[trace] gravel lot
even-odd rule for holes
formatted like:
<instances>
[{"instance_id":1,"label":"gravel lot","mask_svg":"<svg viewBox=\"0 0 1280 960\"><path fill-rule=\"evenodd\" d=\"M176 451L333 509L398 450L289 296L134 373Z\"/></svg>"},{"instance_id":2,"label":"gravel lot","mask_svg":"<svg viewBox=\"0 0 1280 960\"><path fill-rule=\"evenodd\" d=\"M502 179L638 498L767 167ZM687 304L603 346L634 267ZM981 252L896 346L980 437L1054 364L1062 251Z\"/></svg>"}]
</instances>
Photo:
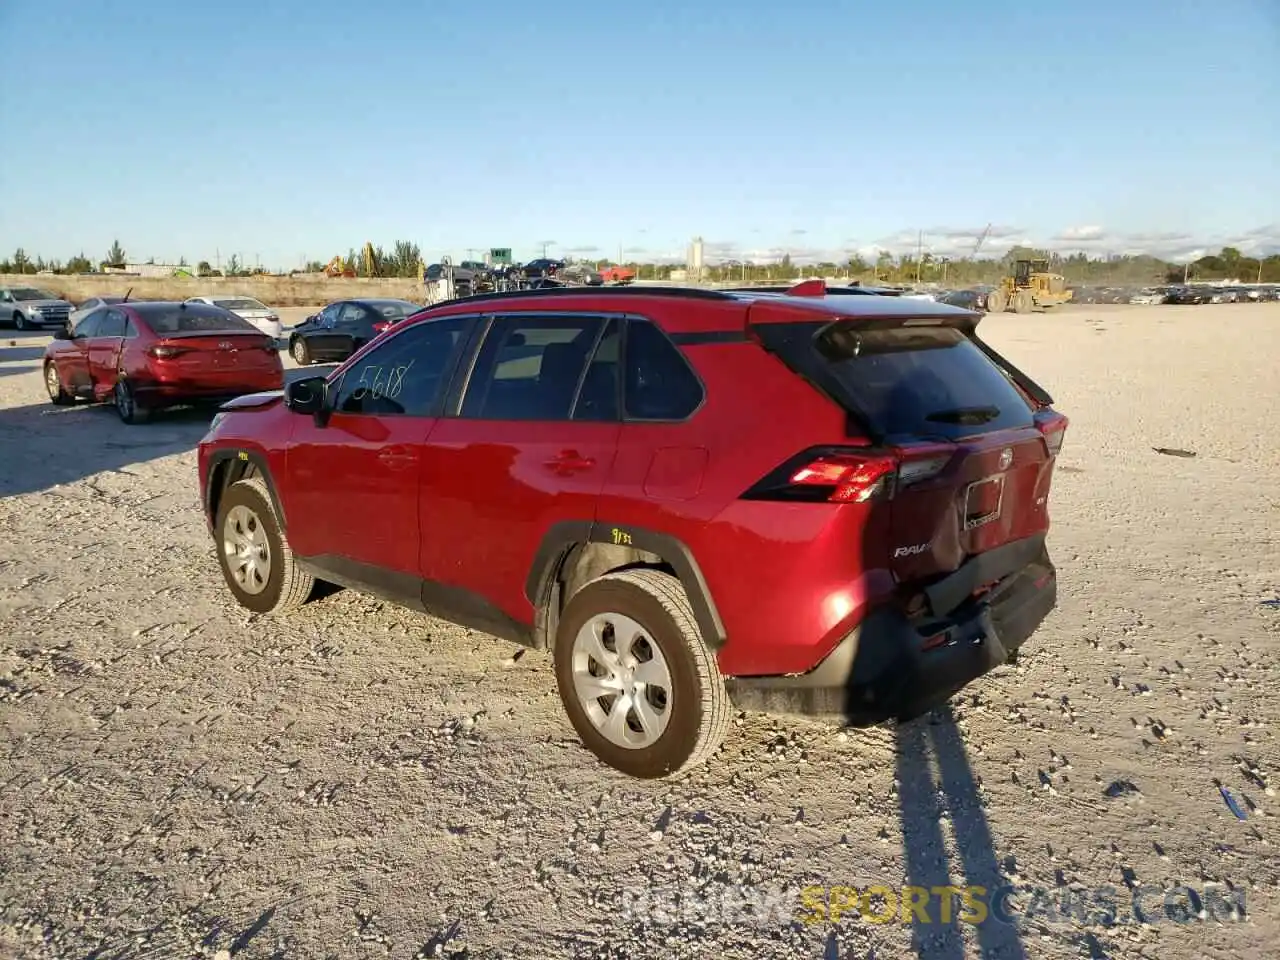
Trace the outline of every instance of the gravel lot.
<instances>
[{"instance_id":1,"label":"gravel lot","mask_svg":"<svg viewBox=\"0 0 1280 960\"><path fill-rule=\"evenodd\" d=\"M713 763L681 783L640 783L608 772L580 748L560 708L548 657L343 591L284 619L257 618L234 606L224 589L197 501L194 448L209 418L177 411L129 428L109 408L47 404L39 373L44 337L0 335L0 956L49 958L600 957L1151 957L1159 960L1273 956L1280 934L1275 786L1280 785L1276 680L1280 577L1279 304L1190 307L1080 307L1049 315L988 317L982 327L995 346L1047 386L1072 421L1055 484L1052 548L1061 573L1060 606L1021 657L929 718L904 727L845 732L815 722L745 715ZM794 896L775 917L691 913L728 892L811 886L1017 886L1062 891L1115 887L1121 922L1085 922L1010 905L1016 922L870 922L851 912L838 923L805 924ZM1186 884L1247 905L1242 916L1177 923L1165 916L1163 891ZM687 915L643 914L639 891L680 892ZM1146 893L1147 925L1133 921L1131 887Z\"/></svg>"}]
</instances>

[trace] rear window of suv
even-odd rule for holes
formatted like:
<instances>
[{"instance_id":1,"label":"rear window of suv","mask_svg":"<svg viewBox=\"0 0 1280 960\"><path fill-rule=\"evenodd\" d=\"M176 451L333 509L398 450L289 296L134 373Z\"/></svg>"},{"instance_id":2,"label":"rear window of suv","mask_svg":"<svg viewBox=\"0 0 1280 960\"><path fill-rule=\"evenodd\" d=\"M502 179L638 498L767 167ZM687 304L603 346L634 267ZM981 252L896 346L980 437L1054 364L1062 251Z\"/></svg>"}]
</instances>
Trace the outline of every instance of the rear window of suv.
<instances>
[{"instance_id":1,"label":"rear window of suv","mask_svg":"<svg viewBox=\"0 0 1280 960\"><path fill-rule=\"evenodd\" d=\"M870 329L851 323L816 322L759 325L755 329L765 346L793 370L809 379L867 424L890 439L923 438L957 439L983 432L1033 426L1033 408L1003 372L960 330L948 327L901 327Z\"/></svg>"}]
</instances>

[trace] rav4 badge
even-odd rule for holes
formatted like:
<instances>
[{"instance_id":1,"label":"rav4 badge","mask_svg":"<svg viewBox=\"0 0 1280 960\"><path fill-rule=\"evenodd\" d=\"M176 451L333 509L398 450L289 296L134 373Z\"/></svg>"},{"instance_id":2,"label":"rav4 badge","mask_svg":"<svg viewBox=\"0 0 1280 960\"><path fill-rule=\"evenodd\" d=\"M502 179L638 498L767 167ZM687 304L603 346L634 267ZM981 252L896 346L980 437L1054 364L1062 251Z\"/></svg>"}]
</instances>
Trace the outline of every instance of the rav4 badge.
<instances>
[{"instance_id":1,"label":"rav4 badge","mask_svg":"<svg viewBox=\"0 0 1280 960\"><path fill-rule=\"evenodd\" d=\"M897 558L911 556L920 554L924 552L931 546L931 541L919 544L899 547L894 550L893 557Z\"/></svg>"}]
</instances>

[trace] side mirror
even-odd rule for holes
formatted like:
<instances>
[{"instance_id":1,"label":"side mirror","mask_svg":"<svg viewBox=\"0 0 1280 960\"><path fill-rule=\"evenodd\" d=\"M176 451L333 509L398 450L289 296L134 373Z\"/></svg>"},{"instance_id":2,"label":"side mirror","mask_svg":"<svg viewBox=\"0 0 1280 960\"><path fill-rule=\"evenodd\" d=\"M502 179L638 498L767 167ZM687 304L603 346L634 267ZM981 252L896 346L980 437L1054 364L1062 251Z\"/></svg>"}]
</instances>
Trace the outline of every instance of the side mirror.
<instances>
[{"instance_id":1,"label":"side mirror","mask_svg":"<svg viewBox=\"0 0 1280 960\"><path fill-rule=\"evenodd\" d=\"M53 339L58 340L70 340L74 339L74 335L69 327L60 327L53 334Z\"/></svg>"},{"instance_id":2,"label":"side mirror","mask_svg":"<svg viewBox=\"0 0 1280 960\"><path fill-rule=\"evenodd\" d=\"M284 401L287 408L296 413L314 416L318 425L322 425L328 411L327 379L323 376L313 376L289 382L285 388Z\"/></svg>"}]
</instances>

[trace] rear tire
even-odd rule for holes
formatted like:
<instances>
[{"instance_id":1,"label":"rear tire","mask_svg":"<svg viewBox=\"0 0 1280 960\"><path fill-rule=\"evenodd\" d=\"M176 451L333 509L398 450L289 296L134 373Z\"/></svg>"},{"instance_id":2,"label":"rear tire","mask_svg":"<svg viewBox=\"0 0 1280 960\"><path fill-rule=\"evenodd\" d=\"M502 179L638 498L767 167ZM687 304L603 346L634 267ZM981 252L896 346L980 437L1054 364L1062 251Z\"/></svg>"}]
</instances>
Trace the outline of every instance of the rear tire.
<instances>
[{"instance_id":1,"label":"rear tire","mask_svg":"<svg viewBox=\"0 0 1280 960\"><path fill-rule=\"evenodd\" d=\"M150 411L139 404L135 392L126 380L120 379L116 383L113 389L113 402L117 413L122 421L127 424L137 424L146 422L149 418Z\"/></svg>"},{"instance_id":2,"label":"rear tire","mask_svg":"<svg viewBox=\"0 0 1280 960\"><path fill-rule=\"evenodd\" d=\"M251 477L232 484L223 495L215 518L214 533L219 562L227 585L238 604L256 613L279 613L297 609L308 600L314 588L315 578L298 567L280 524L267 486L260 477Z\"/></svg>"},{"instance_id":3,"label":"rear tire","mask_svg":"<svg viewBox=\"0 0 1280 960\"><path fill-rule=\"evenodd\" d=\"M74 399L63 387L61 380L54 363L46 362L44 372L46 388L52 403L59 406L71 404Z\"/></svg>"},{"instance_id":4,"label":"rear tire","mask_svg":"<svg viewBox=\"0 0 1280 960\"><path fill-rule=\"evenodd\" d=\"M713 654L703 643L686 592L676 578L653 569L634 569L608 574L588 583L572 597L560 618L554 646L555 671L559 693L571 723L589 750L607 765L634 777L653 778L682 775L712 756L731 724L732 706Z\"/></svg>"}]
</instances>

